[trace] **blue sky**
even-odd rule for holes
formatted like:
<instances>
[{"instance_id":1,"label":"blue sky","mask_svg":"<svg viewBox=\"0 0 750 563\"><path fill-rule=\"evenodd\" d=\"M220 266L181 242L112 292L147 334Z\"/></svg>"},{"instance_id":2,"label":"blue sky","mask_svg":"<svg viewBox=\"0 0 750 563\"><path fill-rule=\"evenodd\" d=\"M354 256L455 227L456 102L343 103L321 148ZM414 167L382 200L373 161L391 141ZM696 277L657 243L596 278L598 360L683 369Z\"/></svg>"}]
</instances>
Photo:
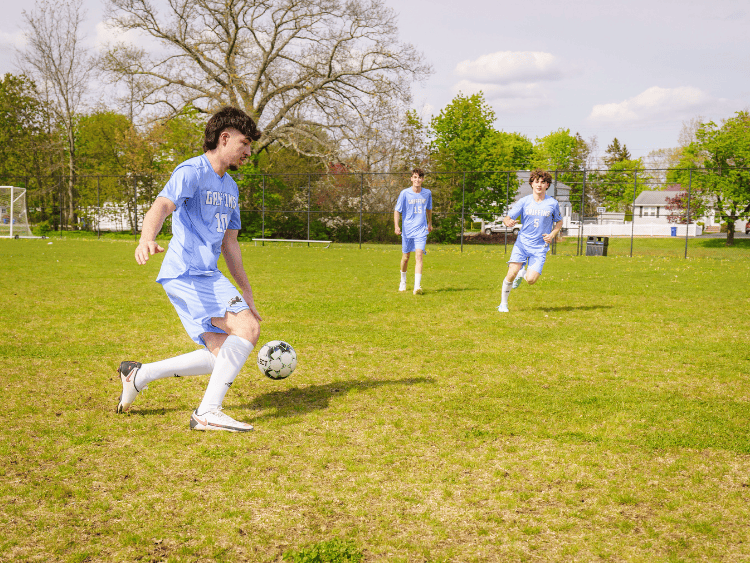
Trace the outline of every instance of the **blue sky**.
<instances>
[{"instance_id":1,"label":"blue sky","mask_svg":"<svg viewBox=\"0 0 750 563\"><path fill-rule=\"evenodd\" d=\"M651 150L676 146L682 122L697 116L717 120L750 107L750 4L742 0L631 0L627 2L603 0L499 2L480 0L385 0L398 14L402 40L414 44L434 67L435 73L426 83L414 87L414 105L426 118L438 112L460 91L468 95L481 90L497 114L497 129L520 132L533 139L562 127L587 137L597 136L601 153L616 135L635 156L644 156ZM4 16L0 24L0 72L13 72L12 48L24 43L20 31L23 3L0 0ZM101 2L88 0L87 36L93 46L104 35Z\"/></svg>"}]
</instances>

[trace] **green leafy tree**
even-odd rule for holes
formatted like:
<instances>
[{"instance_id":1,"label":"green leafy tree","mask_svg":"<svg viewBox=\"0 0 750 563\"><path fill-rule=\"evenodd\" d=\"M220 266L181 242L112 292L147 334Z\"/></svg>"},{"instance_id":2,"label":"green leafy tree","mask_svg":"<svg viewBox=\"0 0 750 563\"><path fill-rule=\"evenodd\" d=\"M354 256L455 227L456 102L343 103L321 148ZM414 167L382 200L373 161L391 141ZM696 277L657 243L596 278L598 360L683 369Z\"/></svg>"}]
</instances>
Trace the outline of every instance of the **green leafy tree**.
<instances>
[{"instance_id":1,"label":"green leafy tree","mask_svg":"<svg viewBox=\"0 0 750 563\"><path fill-rule=\"evenodd\" d=\"M47 131L49 124L49 115L44 105L39 99L34 82L25 75L18 76L8 73L0 81L0 175L7 177L16 177L37 176L51 172L48 157L53 138Z\"/></svg>"},{"instance_id":2,"label":"green leafy tree","mask_svg":"<svg viewBox=\"0 0 750 563\"><path fill-rule=\"evenodd\" d=\"M736 221L743 218L750 218L750 114L746 111L739 111L732 117L723 121L721 125L711 122L701 124L695 134L696 140L684 149L680 164L682 169L671 175L671 180L678 180L684 187L689 182L689 168L699 168L692 175L692 186L702 197L713 200L716 212L727 225L727 243L728 247L734 244L734 233Z\"/></svg>"},{"instance_id":3,"label":"green leafy tree","mask_svg":"<svg viewBox=\"0 0 750 563\"><path fill-rule=\"evenodd\" d=\"M541 168L553 172L557 170L564 171L575 169L575 165L574 161L581 149L579 146L580 135L575 136L571 135L569 129L561 128L544 137L536 139L532 160L532 168Z\"/></svg>"},{"instance_id":4,"label":"green leafy tree","mask_svg":"<svg viewBox=\"0 0 750 563\"><path fill-rule=\"evenodd\" d=\"M445 212L444 216L435 214L438 240L453 242L461 230L462 210L464 216L477 215L490 217L502 213L507 205L506 193L513 199L519 187L516 176L503 171L513 171L527 164L533 151L532 143L522 135L497 131L494 127L495 114L480 92L470 96L460 94L437 115L431 121L431 159L436 176L425 186L434 190L435 208ZM506 189L510 180L510 190Z\"/></svg>"},{"instance_id":5,"label":"green leafy tree","mask_svg":"<svg viewBox=\"0 0 750 563\"><path fill-rule=\"evenodd\" d=\"M626 145L620 144L619 140L615 137L610 145L608 145L605 153L606 155L603 159L606 165L611 168L615 163L631 160L631 155Z\"/></svg>"}]
</instances>

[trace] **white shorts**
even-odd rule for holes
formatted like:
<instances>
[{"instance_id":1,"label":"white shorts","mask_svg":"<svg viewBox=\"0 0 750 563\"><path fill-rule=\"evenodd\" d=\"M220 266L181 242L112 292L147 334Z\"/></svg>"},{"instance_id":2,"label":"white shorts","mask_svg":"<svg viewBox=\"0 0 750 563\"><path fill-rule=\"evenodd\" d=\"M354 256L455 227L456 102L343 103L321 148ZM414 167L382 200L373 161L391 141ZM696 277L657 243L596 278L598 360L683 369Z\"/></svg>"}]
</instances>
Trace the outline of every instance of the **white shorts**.
<instances>
[{"instance_id":1,"label":"white shorts","mask_svg":"<svg viewBox=\"0 0 750 563\"><path fill-rule=\"evenodd\" d=\"M196 276L184 275L177 278L165 279L160 281L175 309L184 327L191 339L200 345L206 345L202 338L202 333L209 332L224 334L225 332L212 324L212 317L224 317L227 311L235 313L249 308L239 292L234 286L222 273L218 271L210 275L200 275Z\"/></svg>"}]
</instances>

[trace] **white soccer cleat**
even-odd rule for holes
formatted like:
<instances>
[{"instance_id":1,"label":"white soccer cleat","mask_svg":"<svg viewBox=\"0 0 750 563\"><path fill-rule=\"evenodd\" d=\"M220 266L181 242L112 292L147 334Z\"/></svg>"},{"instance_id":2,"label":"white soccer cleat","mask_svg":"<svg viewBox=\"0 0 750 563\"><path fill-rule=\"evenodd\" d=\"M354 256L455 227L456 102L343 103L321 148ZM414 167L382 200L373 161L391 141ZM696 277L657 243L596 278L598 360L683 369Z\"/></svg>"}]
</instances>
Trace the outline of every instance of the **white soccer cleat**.
<instances>
[{"instance_id":1,"label":"white soccer cleat","mask_svg":"<svg viewBox=\"0 0 750 563\"><path fill-rule=\"evenodd\" d=\"M519 273L514 279L512 283L512 289L515 289L519 287L521 283L524 279L525 274L525 270L521 272L519 272Z\"/></svg>"},{"instance_id":2,"label":"white soccer cleat","mask_svg":"<svg viewBox=\"0 0 750 563\"><path fill-rule=\"evenodd\" d=\"M501 304L497 307L497 311L501 313L508 313L509 311L508 306L506 305Z\"/></svg>"},{"instance_id":3,"label":"white soccer cleat","mask_svg":"<svg viewBox=\"0 0 750 563\"><path fill-rule=\"evenodd\" d=\"M414 289L413 292L414 295L422 295L423 293L423 291L421 287L418 287Z\"/></svg>"},{"instance_id":4,"label":"white soccer cleat","mask_svg":"<svg viewBox=\"0 0 750 563\"><path fill-rule=\"evenodd\" d=\"M406 290L406 284L405 282L401 282L399 286L399 292L405 292Z\"/></svg>"},{"instance_id":5,"label":"white soccer cleat","mask_svg":"<svg viewBox=\"0 0 750 563\"><path fill-rule=\"evenodd\" d=\"M140 362L128 361L122 361L117 371L120 376L122 386L122 390L116 412L120 413L128 411L141 390L146 389L147 386L140 390L136 388L135 381L138 370L143 366Z\"/></svg>"},{"instance_id":6,"label":"white soccer cleat","mask_svg":"<svg viewBox=\"0 0 750 563\"><path fill-rule=\"evenodd\" d=\"M194 430L220 430L234 432L247 432L253 430L253 426L233 419L229 416L221 411L221 406L217 409L206 413L202 415L197 415L197 409L192 413L190 423L190 428Z\"/></svg>"}]
</instances>

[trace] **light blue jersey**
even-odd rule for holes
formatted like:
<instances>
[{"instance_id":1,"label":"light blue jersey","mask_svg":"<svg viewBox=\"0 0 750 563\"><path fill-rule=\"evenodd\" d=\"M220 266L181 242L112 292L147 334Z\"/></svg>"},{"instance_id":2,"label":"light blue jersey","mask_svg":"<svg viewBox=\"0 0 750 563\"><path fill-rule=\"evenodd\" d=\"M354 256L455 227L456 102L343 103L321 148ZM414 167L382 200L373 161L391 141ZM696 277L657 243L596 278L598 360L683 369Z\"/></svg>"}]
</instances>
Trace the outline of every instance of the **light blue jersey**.
<instances>
[{"instance_id":1,"label":"light blue jersey","mask_svg":"<svg viewBox=\"0 0 750 563\"><path fill-rule=\"evenodd\" d=\"M543 236L550 233L554 229L554 224L562 219L559 204L553 197L547 196L540 202L536 202L532 193L518 200L511 208L508 214L509 217L523 223L517 240L530 252L545 251L548 245L543 241Z\"/></svg>"},{"instance_id":2,"label":"light blue jersey","mask_svg":"<svg viewBox=\"0 0 750 563\"><path fill-rule=\"evenodd\" d=\"M432 199L430 190L423 188L417 194L411 187L403 190L400 194L396 204L395 210L401 214L402 218L402 237L409 239L426 237L428 234L428 224L426 211L432 209Z\"/></svg>"},{"instance_id":3,"label":"light blue jersey","mask_svg":"<svg viewBox=\"0 0 750 563\"><path fill-rule=\"evenodd\" d=\"M166 185L159 195L172 201L176 206L172 216L172 227L173 235L161 267L157 281L176 278L185 275L209 275L218 271L217 264L225 231L229 229L241 229L238 187L229 173L219 178L205 154L190 159L177 166Z\"/></svg>"}]
</instances>

